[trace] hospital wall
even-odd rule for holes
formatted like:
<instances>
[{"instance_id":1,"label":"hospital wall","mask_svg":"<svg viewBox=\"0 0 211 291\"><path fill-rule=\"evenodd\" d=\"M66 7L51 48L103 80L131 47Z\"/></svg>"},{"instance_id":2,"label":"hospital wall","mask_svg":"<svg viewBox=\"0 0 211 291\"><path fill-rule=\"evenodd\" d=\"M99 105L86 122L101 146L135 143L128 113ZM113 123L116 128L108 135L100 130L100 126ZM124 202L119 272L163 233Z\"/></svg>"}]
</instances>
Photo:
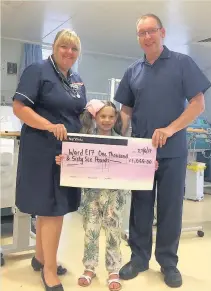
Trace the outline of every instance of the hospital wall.
<instances>
[{"instance_id":1,"label":"hospital wall","mask_svg":"<svg viewBox=\"0 0 211 291\"><path fill-rule=\"evenodd\" d=\"M79 61L79 72L83 80L86 85L87 91L109 93L109 83L108 79L115 78L121 78L125 70L135 59L120 58L116 56L103 55L87 53L83 53ZM10 40L6 39L1 39L1 57L2 63L1 86L1 96L4 96L7 103L11 102L11 97L15 92L18 81L18 75L8 75L6 70L7 62L16 62L19 70L22 51L23 43L19 41ZM45 50L45 58L48 54L48 51ZM52 52L49 50L49 56Z\"/></svg>"},{"instance_id":2,"label":"hospital wall","mask_svg":"<svg viewBox=\"0 0 211 291\"><path fill-rule=\"evenodd\" d=\"M208 78L211 82L211 44L209 43L195 43L190 45L189 44L188 50L189 48L189 54L203 71L204 73ZM205 99L206 107L205 112L201 115L203 116L207 119L210 124L211 124L211 87L205 94Z\"/></svg>"},{"instance_id":3,"label":"hospital wall","mask_svg":"<svg viewBox=\"0 0 211 291\"><path fill-rule=\"evenodd\" d=\"M124 73L128 66L132 64L136 59L123 58L119 58L114 56L103 55L93 54L83 54L80 62L79 63L79 72L84 81L87 86L87 90L90 91L105 92L105 93L109 92L109 79L113 78L117 79L121 79Z\"/></svg>"},{"instance_id":4,"label":"hospital wall","mask_svg":"<svg viewBox=\"0 0 211 291\"><path fill-rule=\"evenodd\" d=\"M203 116L207 119L210 124L211 124L211 87L205 94L205 106L206 104L205 113L204 111ZM210 69L206 71L206 74L209 80L211 81L211 67Z\"/></svg>"},{"instance_id":5,"label":"hospital wall","mask_svg":"<svg viewBox=\"0 0 211 291\"><path fill-rule=\"evenodd\" d=\"M136 59L128 58L119 58L121 57L107 55L90 53L83 53L79 62L79 72L83 79L88 91L96 92L109 93L109 84L108 79L113 78L119 79L122 77L125 70ZM6 70L7 62L12 62L17 63L19 71L23 42L5 39L1 39L1 98L3 95L7 103L11 102L11 97L15 92L18 80L18 75L8 75ZM195 61L204 72L207 77L211 80L211 46L207 44L192 44L187 48L188 53ZM204 115L209 121L211 124L211 89L205 94L206 104L206 109Z\"/></svg>"},{"instance_id":6,"label":"hospital wall","mask_svg":"<svg viewBox=\"0 0 211 291\"><path fill-rule=\"evenodd\" d=\"M17 41L4 39L1 39L1 101L4 97L7 103L11 103L11 96L13 96L14 92L15 92L18 80L18 74L16 75L8 75L7 72L7 62L17 63L17 69L19 70L20 65L20 61L22 50L22 43Z\"/></svg>"}]
</instances>

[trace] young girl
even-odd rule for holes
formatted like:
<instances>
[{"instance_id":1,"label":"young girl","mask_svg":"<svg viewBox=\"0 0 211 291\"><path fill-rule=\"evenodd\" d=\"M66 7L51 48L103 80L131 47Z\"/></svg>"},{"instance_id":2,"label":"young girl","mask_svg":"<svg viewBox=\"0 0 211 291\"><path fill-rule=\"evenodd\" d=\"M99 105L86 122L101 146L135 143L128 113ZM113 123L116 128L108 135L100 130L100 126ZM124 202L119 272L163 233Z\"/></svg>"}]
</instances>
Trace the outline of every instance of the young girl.
<instances>
[{"instance_id":1,"label":"young girl","mask_svg":"<svg viewBox=\"0 0 211 291\"><path fill-rule=\"evenodd\" d=\"M83 198L83 224L85 232L85 241L83 263L85 267L84 274L79 278L78 283L79 285L84 287L90 285L93 279L96 275L95 270L98 264L99 250L99 237L102 226L104 227L106 236L106 256L105 258L106 268L108 272L108 286L111 291L118 291L122 288L119 276L119 271L121 267L121 263L122 259L120 247L121 239L121 233L122 215L124 208L126 195L126 191L121 190L99 189L84 189ZM118 136L117 131L120 135L121 129L121 119L118 111L112 102L103 102L99 100L91 100L87 105L85 110L81 117L82 127L81 133L112 136ZM60 165L61 164L62 156L61 155L56 157L56 163ZM96 122L96 128L94 125Z\"/></svg>"}]
</instances>

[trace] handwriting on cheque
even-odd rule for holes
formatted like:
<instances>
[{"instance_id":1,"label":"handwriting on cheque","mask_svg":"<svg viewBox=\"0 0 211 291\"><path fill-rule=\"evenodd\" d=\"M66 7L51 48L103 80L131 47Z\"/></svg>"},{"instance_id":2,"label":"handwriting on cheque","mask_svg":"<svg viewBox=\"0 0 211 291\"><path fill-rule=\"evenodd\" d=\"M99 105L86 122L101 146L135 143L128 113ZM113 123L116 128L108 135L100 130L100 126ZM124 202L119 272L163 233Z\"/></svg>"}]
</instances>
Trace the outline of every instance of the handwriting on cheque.
<instances>
[{"instance_id":1,"label":"handwriting on cheque","mask_svg":"<svg viewBox=\"0 0 211 291\"><path fill-rule=\"evenodd\" d=\"M153 161L152 160L151 158L143 157L145 156L152 153L152 149L151 149L147 147L143 147L143 148L138 149L129 154L127 153L120 153L112 151L103 152L102 150L86 149L77 150L75 149L70 149L68 150L68 154L65 154L65 158L66 162L72 166L82 165L90 163L100 163L98 164L104 163L108 164L112 163L127 164L136 164L151 165Z\"/></svg>"}]
</instances>

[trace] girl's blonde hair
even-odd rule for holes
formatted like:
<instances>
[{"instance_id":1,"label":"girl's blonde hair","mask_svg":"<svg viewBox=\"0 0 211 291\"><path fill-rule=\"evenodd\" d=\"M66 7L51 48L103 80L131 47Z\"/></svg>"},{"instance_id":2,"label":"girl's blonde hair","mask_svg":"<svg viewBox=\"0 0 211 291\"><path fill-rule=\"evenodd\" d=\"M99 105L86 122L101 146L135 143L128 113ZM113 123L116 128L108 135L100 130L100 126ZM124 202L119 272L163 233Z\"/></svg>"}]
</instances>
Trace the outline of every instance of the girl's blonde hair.
<instances>
[{"instance_id":1,"label":"girl's blonde hair","mask_svg":"<svg viewBox=\"0 0 211 291\"><path fill-rule=\"evenodd\" d=\"M80 54L81 50L81 42L79 37L75 32L70 30L71 29L64 29L60 31L56 34L56 36L54 40L54 47L56 47L60 45L69 45L70 43L74 44L77 48Z\"/></svg>"}]
</instances>

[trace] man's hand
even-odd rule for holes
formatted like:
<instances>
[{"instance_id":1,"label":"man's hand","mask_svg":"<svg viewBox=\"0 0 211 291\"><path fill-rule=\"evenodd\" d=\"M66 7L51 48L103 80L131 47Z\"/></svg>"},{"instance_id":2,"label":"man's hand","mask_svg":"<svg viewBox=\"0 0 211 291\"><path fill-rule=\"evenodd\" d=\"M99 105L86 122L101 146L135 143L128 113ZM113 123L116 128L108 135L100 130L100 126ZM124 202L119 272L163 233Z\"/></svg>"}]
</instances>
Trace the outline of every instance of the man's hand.
<instances>
[{"instance_id":1,"label":"man's hand","mask_svg":"<svg viewBox=\"0 0 211 291\"><path fill-rule=\"evenodd\" d=\"M153 134L152 138L152 142L153 146L157 148L160 147L164 146L166 144L167 138L171 137L175 132L172 127L168 126L168 127L156 129Z\"/></svg>"}]
</instances>

